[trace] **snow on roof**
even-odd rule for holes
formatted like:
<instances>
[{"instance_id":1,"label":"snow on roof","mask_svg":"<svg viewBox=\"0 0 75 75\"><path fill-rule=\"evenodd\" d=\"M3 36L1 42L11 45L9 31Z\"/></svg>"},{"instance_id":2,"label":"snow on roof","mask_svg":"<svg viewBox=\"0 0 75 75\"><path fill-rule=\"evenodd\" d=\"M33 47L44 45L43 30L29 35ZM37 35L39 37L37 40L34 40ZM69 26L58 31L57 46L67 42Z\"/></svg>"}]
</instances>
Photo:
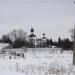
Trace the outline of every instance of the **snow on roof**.
<instances>
[{"instance_id":1,"label":"snow on roof","mask_svg":"<svg viewBox=\"0 0 75 75\"><path fill-rule=\"evenodd\" d=\"M0 43L0 49L1 49L9 45L8 43Z\"/></svg>"}]
</instances>

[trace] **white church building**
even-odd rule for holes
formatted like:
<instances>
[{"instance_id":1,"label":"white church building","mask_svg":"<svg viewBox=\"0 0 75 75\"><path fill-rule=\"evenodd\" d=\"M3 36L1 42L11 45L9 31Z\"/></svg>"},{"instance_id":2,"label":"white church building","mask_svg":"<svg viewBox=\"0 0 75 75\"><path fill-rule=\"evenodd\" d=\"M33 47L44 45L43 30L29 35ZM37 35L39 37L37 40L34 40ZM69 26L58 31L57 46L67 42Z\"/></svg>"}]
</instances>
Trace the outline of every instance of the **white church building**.
<instances>
[{"instance_id":1,"label":"white church building","mask_svg":"<svg viewBox=\"0 0 75 75\"><path fill-rule=\"evenodd\" d=\"M34 33L34 29L32 27L30 30L31 34L28 36L29 40L30 41L36 46L34 47L39 46L41 45L39 44L43 45L42 44L46 43L47 37L46 39L44 32L42 38L37 38L37 37Z\"/></svg>"}]
</instances>

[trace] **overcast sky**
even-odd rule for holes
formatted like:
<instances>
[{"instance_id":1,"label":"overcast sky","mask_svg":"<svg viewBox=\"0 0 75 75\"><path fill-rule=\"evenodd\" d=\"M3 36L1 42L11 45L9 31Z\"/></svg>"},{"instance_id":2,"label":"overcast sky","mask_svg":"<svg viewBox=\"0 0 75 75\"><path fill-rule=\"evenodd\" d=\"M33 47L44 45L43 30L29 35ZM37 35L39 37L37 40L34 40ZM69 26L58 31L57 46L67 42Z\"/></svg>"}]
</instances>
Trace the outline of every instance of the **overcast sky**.
<instances>
[{"instance_id":1,"label":"overcast sky","mask_svg":"<svg viewBox=\"0 0 75 75\"><path fill-rule=\"evenodd\" d=\"M73 29L73 26L75 22L75 6L73 2L75 0L0 0L0 37L4 34L5 34L13 30L14 29L22 29L28 33L29 35L30 33L30 29L32 26L35 30L35 32L36 36L41 37L42 37L42 34L45 33L48 38L54 38L52 39L57 40L59 36L62 38L70 38L70 34L69 31L72 27Z\"/></svg>"}]
</instances>

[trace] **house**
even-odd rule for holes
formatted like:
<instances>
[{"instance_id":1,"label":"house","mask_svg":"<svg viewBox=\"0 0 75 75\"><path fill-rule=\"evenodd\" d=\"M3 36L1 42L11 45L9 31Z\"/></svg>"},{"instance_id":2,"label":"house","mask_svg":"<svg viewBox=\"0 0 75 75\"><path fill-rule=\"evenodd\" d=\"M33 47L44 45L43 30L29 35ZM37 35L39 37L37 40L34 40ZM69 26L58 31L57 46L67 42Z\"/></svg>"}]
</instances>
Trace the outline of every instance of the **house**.
<instances>
[{"instance_id":1,"label":"house","mask_svg":"<svg viewBox=\"0 0 75 75\"><path fill-rule=\"evenodd\" d=\"M7 43L0 43L0 53L5 54L7 52L3 49L9 46L9 44Z\"/></svg>"},{"instance_id":2,"label":"house","mask_svg":"<svg viewBox=\"0 0 75 75\"><path fill-rule=\"evenodd\" d=\"M2 50L4 48L8 47L10 45L7 43L0 43L0 50Z\"/></svg>"}]
</instances>

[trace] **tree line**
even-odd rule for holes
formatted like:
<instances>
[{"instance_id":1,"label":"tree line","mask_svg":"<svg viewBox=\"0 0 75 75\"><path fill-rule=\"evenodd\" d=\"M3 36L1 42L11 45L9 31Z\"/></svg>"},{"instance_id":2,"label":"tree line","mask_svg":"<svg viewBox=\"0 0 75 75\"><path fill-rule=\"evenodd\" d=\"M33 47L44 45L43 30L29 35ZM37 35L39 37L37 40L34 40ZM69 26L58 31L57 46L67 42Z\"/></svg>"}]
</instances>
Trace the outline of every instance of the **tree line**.
<instances>
[{"instance_id":1,"label":"tree line","mask_svg":"<svg viewBox=\"0 0 75 75\"><path fill-rule=\"evenodd\" d=\"M73 41L71 41L67 38L63 39L62 40L59 36L58 41L54 41L53 43L52 39L46 41L47 46L48 48L50 44L50 46L55 46L59 48L66 49L64 50L69 50L69 49L73 50Z\"/></svg>"},{"instance_id":2,"label":"tree line","mask_svg":"<svg viewBox=\"0 0 75 75\"><path fill-rule=\"evenodd\" d=\"M0 42L7 43L11 44L13 48L17 48L26 47L32 47L30 48L35 47L32 41L27 41L27 33L20 29L18 30L14 30L11 32L5 35L4 34L0 40ZM67 50L71 49L72 51L73 49L73 41L71 41L67 38L63 39L62 40L59 36L58 41L53 41L51 38L46 40L46 42L44 42L42 46L41 43L39 47L52 47L53 46ZM36 47L37 47L37 46L36 45Z\"/></svg>"}]
</instances>

